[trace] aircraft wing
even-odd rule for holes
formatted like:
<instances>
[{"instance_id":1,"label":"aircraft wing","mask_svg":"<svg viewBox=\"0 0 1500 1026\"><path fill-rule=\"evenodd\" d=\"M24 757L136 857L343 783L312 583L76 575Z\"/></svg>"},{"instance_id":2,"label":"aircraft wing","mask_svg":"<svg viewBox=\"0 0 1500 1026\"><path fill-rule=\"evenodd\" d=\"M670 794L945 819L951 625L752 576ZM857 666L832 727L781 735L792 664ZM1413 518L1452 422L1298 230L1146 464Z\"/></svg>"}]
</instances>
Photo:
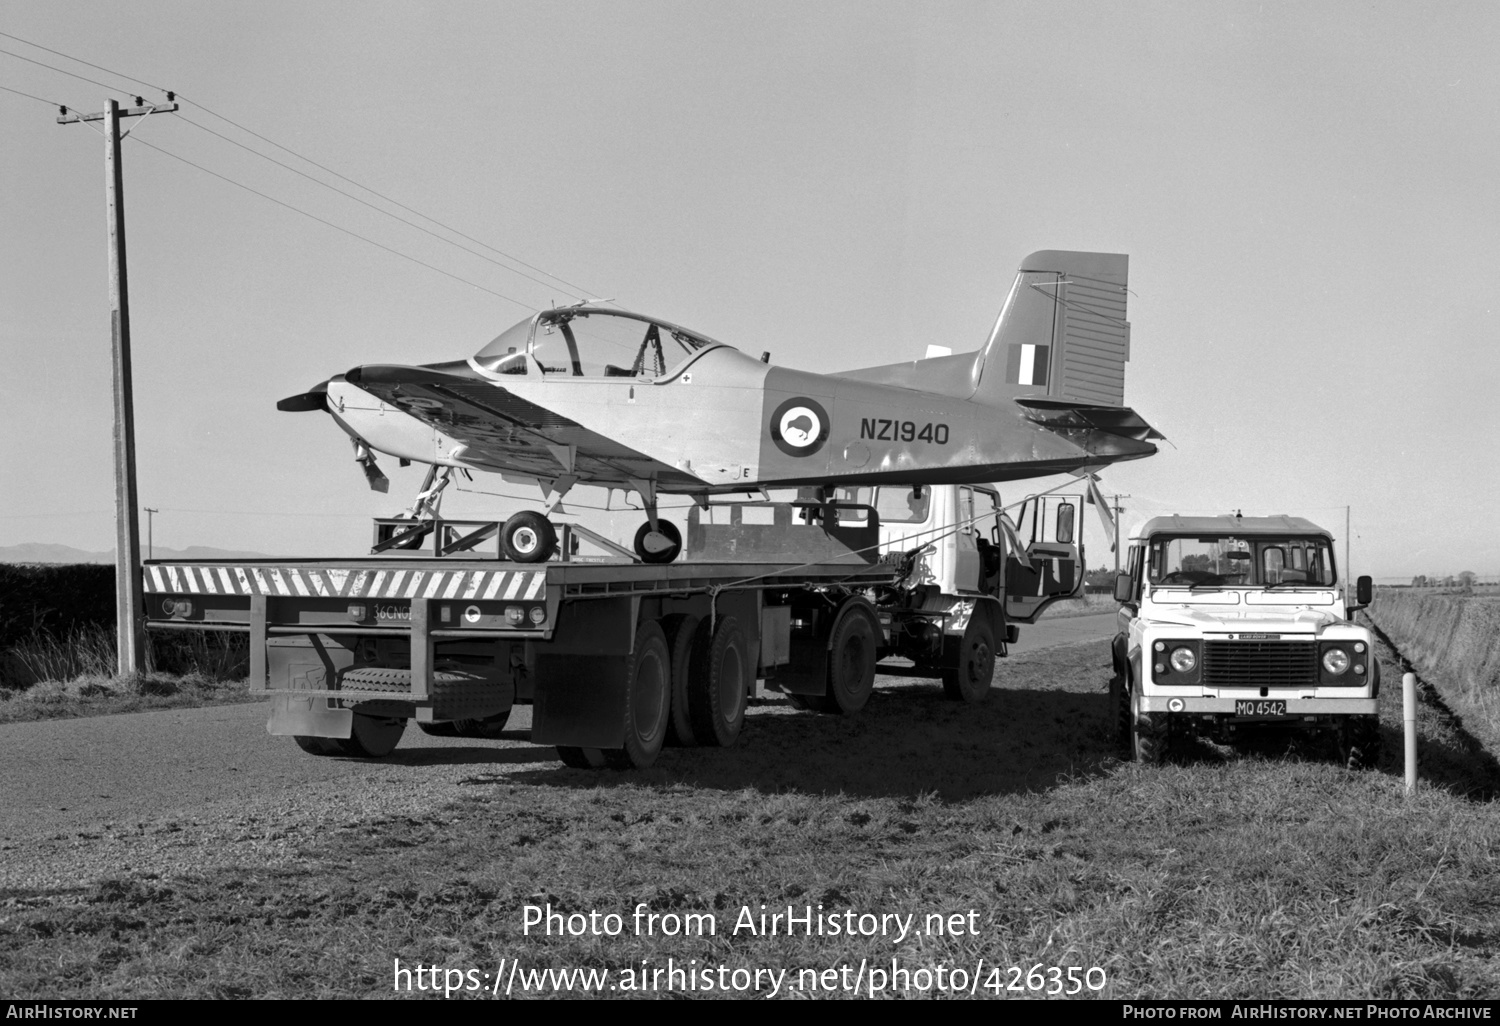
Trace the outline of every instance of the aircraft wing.
<instances>
[{"instance_id":1,"label":"aircraft wing","mask_svg":"<svg viewBox=\"0 0 1500 1026\"><path fill-rule=\"evenodd\" d=\"M549 480L572 474L585 483L630 487L633 480L655 479L664 486L693 484L697 479L485 379L420 367L396 365L366 365L347 372L344 380L462 444L450 455L459 463Z\"/></svg>"}]
</instances>

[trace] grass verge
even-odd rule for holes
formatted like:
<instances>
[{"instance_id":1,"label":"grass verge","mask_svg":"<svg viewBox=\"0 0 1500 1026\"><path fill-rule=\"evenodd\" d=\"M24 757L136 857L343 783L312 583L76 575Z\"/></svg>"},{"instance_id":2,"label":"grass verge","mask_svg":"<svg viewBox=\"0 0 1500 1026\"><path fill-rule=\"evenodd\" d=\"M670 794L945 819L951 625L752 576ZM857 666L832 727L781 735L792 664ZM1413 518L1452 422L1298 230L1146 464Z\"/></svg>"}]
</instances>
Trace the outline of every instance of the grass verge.
<instances>
[{"instance_id":1,"label":"grass verge","mask_svg":"<svg viewBox=\"0 0 1500 1026\"><path fill-rule=\"evenodd\" d=\"M1119 763L1109 726L1107 643L1091 643L1010 658L1000 665L1000 687L978 708L944 702L931 682L880 690L860 718L792 714L779 699L757 702L738 748L670 750L646 773L585 772L498 747L487 764L460 748L467 775L420 811L298 825L246 820L246 833L264 832L297 852L297 865L272 870L254 863L172 879L130 875L72 889L0 893L0 991L75 998L392 995L394 963L476 971L457 985L491 986L487 973L586 968L607 971L603 992L640 982L639 971L676 967L785 970L781 995L846 994L801 971L899 965L969 972L978 995L1021 996L1032 965L1098 967L1107 981L1097 995L1112 998L1488 998L1500 991L1500 827L1494 812L1500 769L1476 757L1438 706L1422 708L1423 787L1410 799L1400 793L1399 689L1386 688L1382 708L1387 754L1378 772L1344 771L1329 744L1268 735L1239 749L1194 744L1157 769ZM745 909L754 917L782 910L914 915L916 931L903 938L734 933ZM522 928L526 907L621 916L621 935L547 935ZM636 932L633 913L639 903L658 915L700 913L715 925L711 937ZM977 932L926 933L927 915L972 913ZM418 768L443 759L443 749L411 749L391 761ZM537 994L568 994L555 977L538 985Z\"/></svg>"}]
</instances>

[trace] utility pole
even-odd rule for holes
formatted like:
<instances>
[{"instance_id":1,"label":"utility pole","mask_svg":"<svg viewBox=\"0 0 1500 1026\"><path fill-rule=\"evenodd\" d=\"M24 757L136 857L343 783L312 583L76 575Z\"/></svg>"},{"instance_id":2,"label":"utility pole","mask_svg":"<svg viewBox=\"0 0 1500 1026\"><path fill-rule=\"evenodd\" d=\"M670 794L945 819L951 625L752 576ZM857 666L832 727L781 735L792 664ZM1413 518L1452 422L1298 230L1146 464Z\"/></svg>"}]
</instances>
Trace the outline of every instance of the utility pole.
<instances>
[{"instance_id":1,"label":"utility pole","mask_svg":"<svg viewBox=\"0 0 1500 1026\"><path fill-rule=\"evenodd\" d=\"M179 109L177 104L147 105L137 96L135 107L123 109L111 98L106 111L92 114L71 114L63 107L57 123L105 121L106 155L106 194L108 223L113 375L116 550L117 672L122 675L135 674L141 666L145 648L142 584L140 571L128 299L120 119Z\"/></svg>"},{"instance_id":2,"label":"utility pole","mask_svg":"<svg viewBox=\"0 0 1500 1026\"><path fill-rule=\"evenodd\" d=\"M1120 570L1120 514L1124 511L1119 499L1132 496L1126 494L1115 493L1114 502L1112 508L1114 515L1114 542L1115 572L1118 577Z\"/></svg>"},{"instance_id":3,"label":"utility pole","mask_svg":"<svg viewBox=\"0 0 1500 1026\"><path fill-rule=\"evenodd\" d=\"M154 559L154 534L153 530L154 522L154 514L160 510L152 508L145 508L144 510L148 515L148 559Z\"/></svg>"}]
</instances>

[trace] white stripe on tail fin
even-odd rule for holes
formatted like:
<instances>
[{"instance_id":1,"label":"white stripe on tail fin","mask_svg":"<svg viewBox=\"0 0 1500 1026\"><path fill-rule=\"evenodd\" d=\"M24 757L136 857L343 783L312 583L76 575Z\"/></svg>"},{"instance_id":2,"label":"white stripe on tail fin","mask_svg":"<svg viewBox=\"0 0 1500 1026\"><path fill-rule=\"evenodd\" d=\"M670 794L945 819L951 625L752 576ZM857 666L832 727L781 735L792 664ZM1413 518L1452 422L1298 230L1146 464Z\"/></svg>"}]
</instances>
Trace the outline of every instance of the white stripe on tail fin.
<instances>
[{"instance_id":1,"label":"white stripe on tail fin","mask_svg":"<svg viewBox=\"0 0 1500 1026\"><path fill-rule=\"evenodd\" d=\"M1127 255L1063 251L1038 251L1025 259L988 341L975 360L976 400L1015 393L1016 387L1035 389L1035 394L1069 398L1112 406L1123 406L1124 363L1129 359L1129 325L1126 318Z\"/></svg>"}]
</instances>

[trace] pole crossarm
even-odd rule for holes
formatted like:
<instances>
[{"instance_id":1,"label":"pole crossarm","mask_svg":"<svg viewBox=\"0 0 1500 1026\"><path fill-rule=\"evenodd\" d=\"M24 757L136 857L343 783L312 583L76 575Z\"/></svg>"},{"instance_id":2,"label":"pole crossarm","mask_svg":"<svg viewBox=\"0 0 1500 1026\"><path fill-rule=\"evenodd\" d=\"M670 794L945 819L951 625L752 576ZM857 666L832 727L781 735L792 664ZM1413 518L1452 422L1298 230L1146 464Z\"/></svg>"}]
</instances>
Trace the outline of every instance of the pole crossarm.
<instances>
[{"instance_id":1,"label":"pole crossarm","mask_svg":"<svg viewBox=\"0 0 1500 1026\"><path fill-rule=\"evenodd\" d=\"M174 112L179 110L179 104L175 103L168 104L148 105L119 109L116 116L121 118L146 115L158 112ZM110 115L108 111L84 114L78 113L66 113L56 118L58 124L106 120Z\"/></svg>"}]
</instances>

